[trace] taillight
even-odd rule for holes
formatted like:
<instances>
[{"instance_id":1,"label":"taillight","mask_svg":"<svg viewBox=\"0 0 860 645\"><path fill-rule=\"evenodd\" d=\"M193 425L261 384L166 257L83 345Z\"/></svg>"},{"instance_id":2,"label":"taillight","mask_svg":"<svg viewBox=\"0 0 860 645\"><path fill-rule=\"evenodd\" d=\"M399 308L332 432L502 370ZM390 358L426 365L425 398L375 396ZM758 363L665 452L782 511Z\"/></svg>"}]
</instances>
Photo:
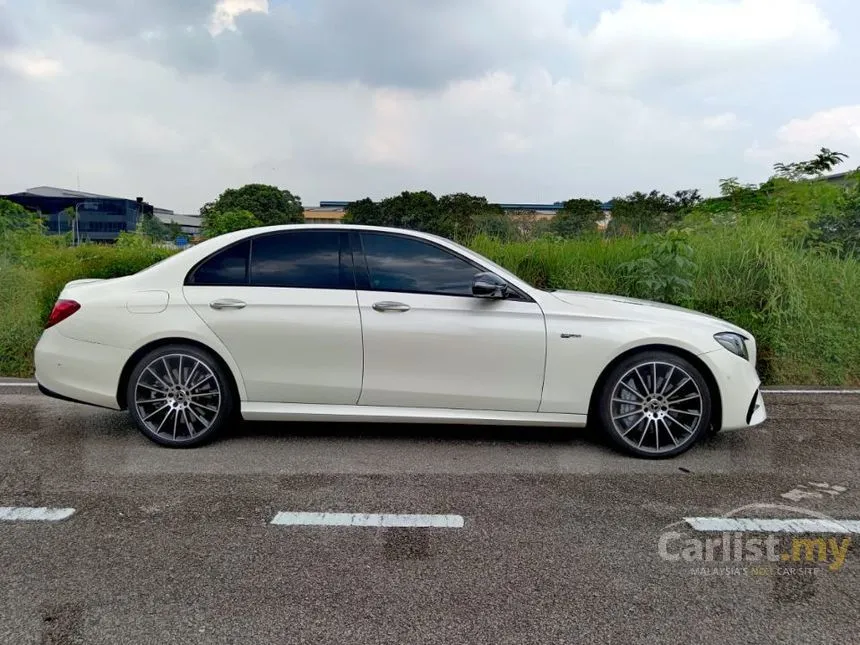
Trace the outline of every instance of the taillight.
<instances>
[{"instance_id":1,"label":"taillight","mask_svg":"<svg viewBox=\"0 0 860 645\"><path fill-rule=\"evenodd\" d=\"M77 302L73 300L60 299L56 302L48 319L45 325L45 329L46 329L64 320L73 314L81 308L81 305Z\"/></svg>"}]
</instances>

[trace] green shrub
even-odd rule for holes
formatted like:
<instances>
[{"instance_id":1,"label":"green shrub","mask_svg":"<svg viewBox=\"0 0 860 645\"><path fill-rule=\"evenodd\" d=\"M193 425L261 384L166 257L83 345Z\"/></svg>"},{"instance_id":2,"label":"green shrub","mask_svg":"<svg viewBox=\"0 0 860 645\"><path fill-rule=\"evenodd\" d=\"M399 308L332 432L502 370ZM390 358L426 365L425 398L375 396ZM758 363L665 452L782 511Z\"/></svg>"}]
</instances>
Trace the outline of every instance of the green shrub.
<instances>
[{"instance_id":1,"label":"green shrub","mask_svg":"<svg viewBox=\"0 0 860 645\"><path fill-rule=\"evenodd\" d=\"M691 277L697 268L692 258L694 252L689 243L688 232L671 229L665 233L641 238L638 245L643 250L643 255L632 261L622 264L619 268L625 280L625 289L642 298L681 305L688 304L693 284Z\"/></svg>"},{"instance_id":2,"label":"green shrub","mask_svg":"<svg viewBox=\"0 0 860 645\"><path fill-rule=\"evenodd\" d=\"M0 261L0 295L4 304L0 309L0 376L26 377L32 375L32 352L42 330L42 325L40 319L38 295L40 291L40 281L37 271L21 266L5 265Z\"/></svg>"},{"instance_id":3,"label":"green shrub","mask_svg":"<svg viewBox=\"0 0 860 645\"><path fill-rule=\"evenodd\" d=\"M39 302L40 306L39 310L43 321L48 316L63 286L71 280L90 278L108 279L133 274L175 253L176 249L166 249L149 244L141 245L117 246L86 244L75 247L58 249L51 253L42 254L35 263L40 279Z\"/></svg>"}]
</instances>

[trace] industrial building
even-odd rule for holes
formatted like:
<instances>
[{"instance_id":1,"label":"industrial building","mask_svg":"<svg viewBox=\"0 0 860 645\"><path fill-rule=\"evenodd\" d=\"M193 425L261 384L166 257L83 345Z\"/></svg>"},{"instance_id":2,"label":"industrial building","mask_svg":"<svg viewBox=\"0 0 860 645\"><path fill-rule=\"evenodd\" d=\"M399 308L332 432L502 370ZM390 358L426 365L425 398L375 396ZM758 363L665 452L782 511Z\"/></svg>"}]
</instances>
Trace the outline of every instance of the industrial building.
<instances>
[{"instance_id":1,"label":"industrial building","mask_svg":"<svg viewBox=\"0 0 860 645\"><path fill-rule=\"evenodd\" d=\"M165 223L176 222L184 233L194 235L200 232L200 216L177 214L171 210L153 207L141 198L130 199L40 185L18 193L0 196L0 198L11 201L40 214L45 223L46 231L50 234L63 234L71 231L75 220L76 236L82 241L105 242L115 241L121 231L134 231L140 217L146 214L152 215Z\"/></svg>"}]
</instances>

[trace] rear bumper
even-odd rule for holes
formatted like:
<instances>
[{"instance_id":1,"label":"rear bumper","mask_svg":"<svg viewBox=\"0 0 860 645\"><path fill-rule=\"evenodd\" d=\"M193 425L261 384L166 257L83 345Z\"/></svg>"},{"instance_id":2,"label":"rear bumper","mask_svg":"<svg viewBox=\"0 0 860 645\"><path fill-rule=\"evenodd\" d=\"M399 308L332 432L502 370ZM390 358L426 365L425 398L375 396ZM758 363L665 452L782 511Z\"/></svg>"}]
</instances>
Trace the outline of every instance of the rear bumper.
<instances>
[{"instance_id":1,"label":"rear bumper","mask_svg":"<svg viewBox=\"0 0 860 645\"><path fill-rule=\"evenodd\" d=\"M719 388L721 403L721 423L719 431L729 431L749 428L762 424L767 418L767 412L760 390L761 382L753 364L740 358L728 351L721 349L698 356L710 367Z\"/></svg>"},{"instance_id":2,"label":"rear bumper","mask_svg":"<svg viewBox=\"0 0 860 645\"><path fill-rule=\"evenodd\" d=\"M116 396L121 370L130 356L129 350L72 339L62 335L56 328L50 328L43 333L34 351L35 375L40 391L51 397L113 409L120 409Z\"/></svg>"}]
</instances>

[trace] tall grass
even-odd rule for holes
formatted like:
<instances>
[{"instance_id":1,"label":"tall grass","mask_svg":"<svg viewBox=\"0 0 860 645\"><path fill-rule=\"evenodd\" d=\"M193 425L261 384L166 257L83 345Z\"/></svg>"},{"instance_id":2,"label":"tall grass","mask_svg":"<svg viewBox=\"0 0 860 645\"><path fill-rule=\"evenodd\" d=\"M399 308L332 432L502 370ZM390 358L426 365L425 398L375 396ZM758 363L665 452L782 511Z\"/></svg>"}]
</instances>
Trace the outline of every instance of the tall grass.
<instances>
[{"instance_id":1,"label":"tall grass","mask_svg":"<svg viewBox=\"0 0 860 645\"><path fill-rule=\"evenodd\" d=\"M0 262L0 300L3 304L0 308L0 376L29 376L32 372L32 358L33 348L40 335L42 327L39 300L41 286L38 274L33 270Z\"/></svg>"},{"instance_id":2,"label":"tall grass","mask_svg":"<svg viewBox=\"0 0 860 645\"><path fill-rule=\"evenodd\" d=\"M675 303L726 319L751 331L759 341L759 368L766 383L776 384L860 385L860 262L811 253L786 239L785 227L766 219L736 225L699 226L689 239L696 267L689 292ZM35 239L17 250L13 262L0 263L0 368L1 375L24 376L32 375L32 350L46 318L64 283L84 277L107 278L133 273L168 256L172 251L150 246L83 246L71 248ZM473 241L472 247L536 286L642 297L634 292L620 267L649 252L634 239L591 237L565 241L542 239L523 242L500 242L484 236Z\"/></svg>"},{"instance_id":3,"label":"tall grass","mask_svg":"<svg viewBox=\"0 0 860 645\"><path fill-rule=\"evenodd\" d=\"M783 384L860 385L860 262L812 254L786 242L783 230L774 222L760 221L737 226L713 226L698 231L690 237L696 269L690 294L676 303L731 321L755 334L759 347L759 368L766 383ZM473 248L537 286L635 296L618 267L639 257L644 250L630 238L595 238L557 242L541 240L507 244L484 238L476 240Z\"/></svg>"},{"instance_id":4,"label":"tall grass","mask_svg":"<svg viewBox=\"0 0 860 645\"><path fill-rule=\"evenodd\" d=\"M57 244L56 240L34 238L26 241L15 249L15 254L0 260L0 324L0 376L27 377L33 374L32 354L34 348L49 314L64 285L71 280L83 278L110 278L131 274L166 257L174 251L156 247L126 248L86 244L76 247L67 247Z\"/></svg>"}]
</instances>

